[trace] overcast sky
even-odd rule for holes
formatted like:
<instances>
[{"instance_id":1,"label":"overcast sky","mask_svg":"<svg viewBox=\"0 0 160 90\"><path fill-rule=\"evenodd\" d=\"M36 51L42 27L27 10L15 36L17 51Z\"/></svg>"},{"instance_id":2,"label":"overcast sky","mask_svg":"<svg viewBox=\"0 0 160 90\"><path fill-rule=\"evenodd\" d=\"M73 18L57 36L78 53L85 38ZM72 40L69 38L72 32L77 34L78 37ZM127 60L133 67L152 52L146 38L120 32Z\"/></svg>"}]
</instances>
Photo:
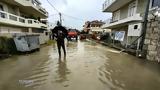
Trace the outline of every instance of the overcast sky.
<instances>
[{"instance_id":1,"label":"overcast sky","mask_svg":"<svg viewBox=\"0 0 160 90\"><path fill-rule=\"evenodd\" d=\"M85 21L100 20L105 20L111 17L111 14L107 13L103 13L102 10L102 4L103 4L105 0L49 0L53 6L54 5L58 10L58 11L63 13L66 15L62 15L63 21L63 25L70 27L76 28L78 29L82 29L82 27ZM59 19L58 14L51 6L47 1L48 0L40 0L42 4L42 5L49 13L49 21L54 23ZM71 18L70 16L74 17L76 18Z\"/></svg>"}]
</instances>

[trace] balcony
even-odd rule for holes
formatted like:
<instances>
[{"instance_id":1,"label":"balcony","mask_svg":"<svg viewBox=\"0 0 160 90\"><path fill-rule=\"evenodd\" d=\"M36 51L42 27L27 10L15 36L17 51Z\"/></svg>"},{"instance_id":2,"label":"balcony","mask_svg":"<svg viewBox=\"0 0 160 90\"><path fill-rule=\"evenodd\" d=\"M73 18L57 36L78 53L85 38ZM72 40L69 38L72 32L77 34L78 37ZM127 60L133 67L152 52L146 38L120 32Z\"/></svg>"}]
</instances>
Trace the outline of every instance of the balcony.
<instances>
[{"instance_id":1,"label":"balcony","mask_svg":"<svg viewBox=\"0 0 160 90\"><path fill-rule=\"evenodd\" d=\"M37 17L45 18L48 17L48 12L42 7L40 2L37 0L2 0L5 2L11 4L9 5L14 5L18 6L20 10L25 11L25 13L33 15Z\"/></svg>"},{"instance_id":2,"label":"balcony","mask_svg":"<svg viewBox=\"0 0 160 90\"><path fill-rule=\"evenodd\" d=\"M103 12L113 12L117 10L130 2L134 0L106 0L103 5L103 9L102 7Z\"/></svg>"},{"instance_id":3,"label":"balcony","mask_svg":"<svg viewBox=\"0 0 160 90\"><path fill-rule=\"evenodd\" d=\"M104 28L110 29L119 27L124 26L129 24L127 23L136 22L140 22L144 19L139 15L141 14L135 14L134 16L130 17L120 20L114 21L111 19L109 19L105 21L107 23L101 27Z\"/></svg>"},{"instance_id":4,"label":"balcony","mask_svg":"<svg viewBox=\"0 0 160 90\"><path fill-rule=\"evenodd\" d=\"M103 29L100 27L91 27L91 29L90 27L91 31L96 32L103 32Z\"/></svg>"},{"instance_id":5,"label":"balcony","mask_svg":"<svg viewBox=\"0 0 160 90\"><path fill-rule=\"evenodd\" d=\"M26 19L22 17L15 15L2 11L0 11L0 23L8 25L12 25L16 26L25 27L40 28L47 28L47 25L39 22L38 20L30 19Z\"/></svg>"}]
</instances>

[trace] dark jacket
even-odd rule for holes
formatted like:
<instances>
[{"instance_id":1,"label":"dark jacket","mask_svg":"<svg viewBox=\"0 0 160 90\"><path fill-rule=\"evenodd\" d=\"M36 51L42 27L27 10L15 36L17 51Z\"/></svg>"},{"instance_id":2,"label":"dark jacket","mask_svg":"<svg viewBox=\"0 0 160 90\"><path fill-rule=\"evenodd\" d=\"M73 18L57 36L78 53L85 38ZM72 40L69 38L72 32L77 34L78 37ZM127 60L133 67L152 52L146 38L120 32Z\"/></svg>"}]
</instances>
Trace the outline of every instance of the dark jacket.
<instances>
[{"instance_id":1,"label":"dark jacket","mask_svg":"<svg viewBox=\"0 0 160 90\"><path fill-rule=\"evenodd\" d=\"M57 26L52 30L52 34L53 40L55 36L57 39L57 41L61 41L65 39L66 37L67 39L68 33L68 32L66 28L62 26Z\"/></svg>"}]
</instances>

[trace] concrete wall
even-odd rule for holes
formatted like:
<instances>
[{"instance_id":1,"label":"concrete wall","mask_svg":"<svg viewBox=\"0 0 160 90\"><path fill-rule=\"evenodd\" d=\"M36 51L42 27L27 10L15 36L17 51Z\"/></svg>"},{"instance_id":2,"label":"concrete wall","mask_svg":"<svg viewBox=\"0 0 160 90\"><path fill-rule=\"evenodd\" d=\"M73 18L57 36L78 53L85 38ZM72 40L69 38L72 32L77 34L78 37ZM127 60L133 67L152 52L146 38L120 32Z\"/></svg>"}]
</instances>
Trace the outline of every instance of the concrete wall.
<instances>
[{"instance_id":1,"label":"concrete wall","mask_svg":"<svg viewBox=\"0 0 160 90\"><path fill-rule=\"evenodd\" d=\"M31 28L24 28L10 27L4 26L0 26L0 36L5 36L11 38L12 38L12 34L15 33L28 33L29 29L33 29ZM46 32L42 33L35 33L41 35L39 36L40 44L44 44L47 43L48 39L49 41L49 35L50 34L46 35ZM31 33L33 33L32 31Z\"/></svg>"},{"instance_id":2,"label":"concrete wall","mask_svg":"<svg viewBox=\"0 0 160 90\"><path fill-rule=\"evenodd\" d=\"M121 41L121 44L124 48L127 43L127 36L128 30L128 26L123 26L125 27L121 27L113 29L112 32L123 31L125 31L125 36L123 41Z\"/></svg>"},{"instance_id":3,"label":"concrete wall","mask_svg":"<svg viewBox=\"0 0 160 90\"><path fill-rule=\"evenodd\" d=\"M8 6L8 12L15 15L19 15L18 14L16 11L16 7L10 5L6 5Z\"/></svg>"},{"instance_id":4,"label":"concrete wall","mask_svg":"<svg viewBox=\"0 0 160 90\"><path fill-rule=\"evenodd\" d=\"M123 19L127 18L128 16L128 8L129 4L126 5L120 9L120 20Z\"/></svg>"},{"instance_id":5,"label":"concrete wall","mask_svg":"<svg viewBox=\"0 0 160 90\"><path fill-rule=\"evenodd\" d=\"M124 47L126 47L126 45L130 45L139 37L137 36L128 36L128 25L126 26L113 29L112 28L112 32L121 31L125 31L125 36L123 41L121 41L121 45ZM134 45L137 45L138 41L134 43L136 44Z\"/></svg>"},{"instance_id":6,"label":"concrete wall","mask_svg":"<svg viewBox=\"0 0 160 90\"><path fill-rule=\"evenodd\" d=\"M46 44L48 42L49 38L49 33L47 36L45 33L41 33L39 38L40 40L40 44Z\"/></svg>"},{"instance_id":7,"label":"concrete wall","mask_svg":"<svg viewBox=\"0 0 160 90\"><path fill-rule=\"evenodd\" d=\"M8 8L7 4L0 1L0 3L3 7L4 11L8 12Z\"/></svg>"},{"instance_id":8,"label":"concrete wall","mask_svg":"<svg viewBox=\"0 0 160 90\"><path fill-rule=\"evenodd\" d=\"M27 28L23 28L17 27L8 26L0 25L0 33L21 33L28 32Z\"/></svg>"},{"instance_id":9,"label":"concrete wall","mask_svg":"<svg viewBox=\"0 0 160 90\"><path fill-rule=\"evenodd\" d=\"M160 62L160 17L155 17L157 18L153 17L149 20L149 22L147 28L146 38L145 39L145 44L143 50L146 51L146 58L151 61L155 61Z\"/></svg>"},{"instance_id":10,"label":"concrete wall","mask_svg":"<svg viewBox=\"0 0 160 90\"><path fill-rule=\"evenodd\" d=\"M20 12L18 7L16 6L10 5L3 2L0 2L0 3L3 7L4 11L12 14L20 16Z\"/></svg>"},{"instance_id":11,"label":"concrete wall","mask_svg":"<svg viewBox=\"0 0 160 90\"><path fill-rule=\"evenodd\" d=\"M31 0L30 1L24 0L14 0L24 6L32 6Z\"/></svg>"},{"instance_id":12,"label":"concrete wall","mask_svg":"<svg viewBox=\"0 0 160 90\"><path fill-rule=\"evenodd\" d=\"M133 0L133 1L127 4L116 11L120 10L120 20L123 19L127 18L128 16L128 12L129 4L133 2L134 1L135 1L137 0ZM143 14L145 10L145 7L147 3L146 0L138 0L137 3L138 1L137 8L137 13ZM114 12L113 11L113 13L114 13Z\"/></svg>"},{"instance_id":13,"label":"concrete wall","mask_svg":"<svg viewBox=\"0 0 160 90\"><path fill-rule=\"evenodd\" d=\"M139 13L143 14L145 11L145 9L147 2L146 0L138 0L138 2L137 13Z\"/></svg>"}]
</instances>

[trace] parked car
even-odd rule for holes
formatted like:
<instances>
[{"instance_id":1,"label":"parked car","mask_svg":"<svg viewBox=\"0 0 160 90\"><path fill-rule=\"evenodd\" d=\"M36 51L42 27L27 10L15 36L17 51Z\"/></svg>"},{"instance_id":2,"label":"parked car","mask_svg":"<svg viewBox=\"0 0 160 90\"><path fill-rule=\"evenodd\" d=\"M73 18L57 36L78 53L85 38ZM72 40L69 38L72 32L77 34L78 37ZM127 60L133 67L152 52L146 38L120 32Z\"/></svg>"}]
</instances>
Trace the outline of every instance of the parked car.
<instances>
[{"instance_id":1,"label":"parked car","mask_svg":"<svg viewBox=\"0 0 160 90\"><path fill-rule=\"evenodd\" d=\"M68 32L68 39L71 40L73 39L71 38L76 38L74 39L78 40L78 34L76 30L74 29L69 29Z\"/></svg>"}]
</instances>

